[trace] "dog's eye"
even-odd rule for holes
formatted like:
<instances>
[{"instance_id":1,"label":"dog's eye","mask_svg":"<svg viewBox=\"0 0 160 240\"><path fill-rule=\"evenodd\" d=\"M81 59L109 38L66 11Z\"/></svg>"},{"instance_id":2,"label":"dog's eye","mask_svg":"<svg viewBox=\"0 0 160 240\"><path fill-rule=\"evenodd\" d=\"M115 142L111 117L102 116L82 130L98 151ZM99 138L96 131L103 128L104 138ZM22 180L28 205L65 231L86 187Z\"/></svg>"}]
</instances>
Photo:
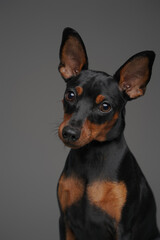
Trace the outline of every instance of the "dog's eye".
<instances>
[{"instance_id":1,"label":"dog's eye","mask_svg":"<svg viewBox=\"0 0 160 240\"><path fill-rule=\"evenodd\" d=\"M65 97L66 101L69 101L70 102L75 100L75 93L72 91L68 91L67 93L66 91Z\"/></svg>"},{"instance_id":2,"label":"dog's eye","mask_svg":"<svg viewBox=\"0 0 160 240\"><path fill-rule=\"evenodd\" d=\"M99 107L99 109L103 112L109 112L111 110L111 106L106 102L103 102Z\"/></svg>"}]
</instances>

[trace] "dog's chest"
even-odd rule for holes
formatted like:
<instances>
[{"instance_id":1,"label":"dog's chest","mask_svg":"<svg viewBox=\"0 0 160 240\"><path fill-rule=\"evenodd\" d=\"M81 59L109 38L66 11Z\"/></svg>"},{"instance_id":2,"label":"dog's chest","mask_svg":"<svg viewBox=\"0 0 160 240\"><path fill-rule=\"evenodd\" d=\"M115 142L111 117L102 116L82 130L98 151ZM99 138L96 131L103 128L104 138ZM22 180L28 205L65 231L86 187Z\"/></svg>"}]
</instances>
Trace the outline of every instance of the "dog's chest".
<instances>
[{"instance_id":1,"label":"dog's chest","mask_svg":"<svg viewBox=\"0 0 160 240\"><path fill-rule=\"evenodd\" d=\"M121 213L124 205L126 201L127 193L126 185L122 182L114 182L102 180L91 182L92 183L86 185L83 180L78 178L74 176L66 177L62 175L59 181L58 192L58 196L62 212L63 211L64 212L72 206L74 206L78 208L82 207L81 204L82 198L83 200L85 195L85 199L87 205L88 204L96 207L107 213L107 214L118 222L120 221L121 217Z\"/></svg>"}]
</instances>

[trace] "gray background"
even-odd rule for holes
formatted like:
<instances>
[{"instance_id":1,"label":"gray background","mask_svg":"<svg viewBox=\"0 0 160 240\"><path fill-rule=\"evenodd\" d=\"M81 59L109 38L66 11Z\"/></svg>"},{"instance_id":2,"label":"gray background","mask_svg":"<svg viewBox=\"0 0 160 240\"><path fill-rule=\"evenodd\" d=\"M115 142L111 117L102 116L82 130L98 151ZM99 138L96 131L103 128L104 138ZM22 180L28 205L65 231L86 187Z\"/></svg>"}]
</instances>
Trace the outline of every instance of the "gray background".
<instances>
[{"instance_id":1,"label":"gray background","mask_svg":"<svg viewBox=\"0 0 160 240\"><path fill-rule=\"evenodd\" d=\"M0 56L1 60L0 69L0 156L0 239L5 240L44 240L58 239L58 221L59 213L56 196L56 185L69 149L63 146L56 133L63 116L62 100L65 85L57 70L59 49L63 27L69 26L75 28L81 35L85 43L90 61L90 68L93 69L106 71L111 74L132 55L142 50L151 49L155 51L157 55L153 70L152 78L147 91L144 97L128 103L126 119L127 124L125 135L131 150L136 157L153 190L156 199L158 211L158 222L160 227L160 181L159 170L160 164L159 160L160 150L159 140L160 132L159 94L160 86L160 24L160 0L124 1L105 0L93 1L60 1L33 1L14 1L0 0Z\"/></svg>"}]
</instances>

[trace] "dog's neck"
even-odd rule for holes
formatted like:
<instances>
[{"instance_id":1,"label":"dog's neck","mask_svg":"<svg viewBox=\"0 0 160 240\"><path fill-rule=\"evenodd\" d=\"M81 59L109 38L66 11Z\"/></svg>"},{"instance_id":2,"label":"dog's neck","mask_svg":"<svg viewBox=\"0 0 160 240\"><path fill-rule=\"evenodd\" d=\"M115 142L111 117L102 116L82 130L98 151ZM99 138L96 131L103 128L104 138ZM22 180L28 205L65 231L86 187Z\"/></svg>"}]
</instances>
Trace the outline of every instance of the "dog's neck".
<instances>
[{"instance_id":1,"label":"dog's neck","mask_svg":"<svg viewBox=\"0 0 160 240\"><path fill-rule=\"evenodd\" d=\"M111 179L116 181L117 172L122 161L123 157L127 151L128 148L123 134L122 133L119 137L111 141L100 142L94 141L84 147L83 147L79 149L71 149L71 150L68 157L71 171L75 172L76 174L77 175L82 176L86 178L88 177L88 168L90 172L89 174L91 177L91 173L93 170L93 180L95 176L96 175L102 177L105 177L100 174L103 173L107 174L107 179Z\"/></svg>"}]
</instances>

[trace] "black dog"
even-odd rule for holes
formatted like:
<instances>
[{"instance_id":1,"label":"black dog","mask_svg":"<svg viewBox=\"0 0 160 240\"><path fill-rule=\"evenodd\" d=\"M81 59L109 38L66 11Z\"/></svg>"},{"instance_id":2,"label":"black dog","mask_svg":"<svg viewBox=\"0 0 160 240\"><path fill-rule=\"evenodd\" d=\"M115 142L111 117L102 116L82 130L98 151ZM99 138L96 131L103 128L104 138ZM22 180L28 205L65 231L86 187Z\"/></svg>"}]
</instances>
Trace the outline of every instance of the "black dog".
<instances>
[{"instance_id":1,"label":"black dog","mask_svg":"<svg viewBox=\"0 0 160 240\"><path fill-rule=\"evenodd\" d=\"M59 136L64 144L72 148L69 154L63 171L58 184L58 197L61 214L60 221L60 240L67 240L152 240L159 239L159 233L156 222L156 208L154 198L150 188L134 157L130 151L125 141L123 133L125 125L125 106L128 100L132 100L145 94L146 86L150 79L155 54L151 51L140 52L132 57L124 64L120 68L113 77L103 72L88 70L88 62L86 50L83 41L77 32L70 28L66 28L63 33L62 43L60 49L60 61L59 70L67 85L63 100L64 108L64 119L59 128Z\"/></svg>"}]
</instances>

